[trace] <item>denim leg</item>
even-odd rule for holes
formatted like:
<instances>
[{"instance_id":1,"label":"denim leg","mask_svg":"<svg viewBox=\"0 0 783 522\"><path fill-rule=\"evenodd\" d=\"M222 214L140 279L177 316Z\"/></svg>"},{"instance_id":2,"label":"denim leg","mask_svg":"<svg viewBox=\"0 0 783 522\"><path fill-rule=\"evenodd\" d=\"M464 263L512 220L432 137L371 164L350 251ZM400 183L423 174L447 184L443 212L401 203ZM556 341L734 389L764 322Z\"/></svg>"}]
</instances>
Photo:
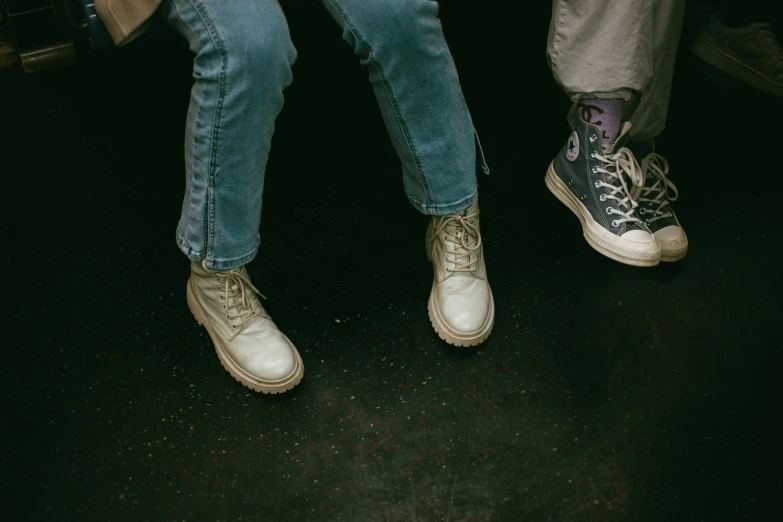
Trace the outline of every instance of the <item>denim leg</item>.
<instances>
[{"instance_id":1,"label":"denim leg","mask_svg":"<svg viewBox=\"0 0 783 522\"><path fill-rule=\"evenodd\" d=\"M227 269L243 265L253 259L258 249L264 175L276 118L283 105L283 89L292 82L291 67L296 57L284 15L276 0L235 0L222 2L207 0L166 0L161 7L162 16L188 40L191 51L195 53L193 73L194 81L187 118L185 148L186 188L181 217L177 230L177 244L192 261L205 259L208 269Z\"/></svg>"},{"instance_id":2,"label":"denim leg","mask_svg":"<svg viewBox=\"0 0 783 522\"><path fill-rule=\"evenodd\" d=\"M439 7L436 1L424 0L322 0L328 11L343 29L343 36L369 70L369 76L388 131L402 164L404 187L409 200L423 214L442 215L468 208L477 198L475 131L463 96L456 69L437 16Z\"/></svg>"}]
</instances>

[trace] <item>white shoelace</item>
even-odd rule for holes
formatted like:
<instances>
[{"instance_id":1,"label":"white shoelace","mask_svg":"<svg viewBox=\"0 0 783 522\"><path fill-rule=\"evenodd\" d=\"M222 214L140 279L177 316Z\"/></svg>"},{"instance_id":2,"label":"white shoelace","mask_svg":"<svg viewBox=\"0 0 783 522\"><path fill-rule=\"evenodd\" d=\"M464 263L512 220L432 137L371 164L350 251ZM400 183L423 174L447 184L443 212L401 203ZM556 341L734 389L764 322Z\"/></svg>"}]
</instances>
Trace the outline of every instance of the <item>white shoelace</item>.
<instances>
[{"instance_id":1,"label":"white shoelace","mask_svg":"<svg viewBox=\"0 0 783 522\"><path fill-rule=\"evenodd\" d=\"M265 299L265 297L250 281L248 276L244 274L238 269L217 272L217 280L224 284L225 310L225 319L228 324L230 319L239 319L239 325L244 324L247 320L256 315L260 315L269 319L269 317L260 306L256 306L256 300L249 298L254 293ZM234 307L238 313L234 316L229 316L229 299L233 299ZM239 326L233 325L234 329Z\"/></svg>"},{"instance_id":2,"label":"white shoelace","mask_svg":"<svg viewBox=\"0 0 783 522\"><path fill-rule=\"evenodd\" d=\"M667 177L669 170L668 161L657 153L651 153L642 160L641 169L645 180L643 186L635 188L634 195L638 202L644 206L638 212L643 215L652 214L653 217L645 218L648 224L660 219L664 219L673 215L670 208L668 208L669 202L678 200L678 191L676 187ZM652 177L655 181L650 187L646 186L648 177Z\"/></svg>"},{"instance_id":3,"label":"white shoelace","mask_svg":"<svg viewBox=\"0 0 783 522\"><path fill-rule=\"evenodd\" d=\"M607 207L606 212L611 215L615 214L623 217L612 221L612 226L616 227L625 222L631 222L642 223L641 219L633 215L638 204L632 196L625 180L626 176L630 179L634 186L641 186L644 182L640 167L632 153L629 149L623 147L610 156L606 157L595 152L590 155L602 163L594 168L594 173L601 173L606 175L610 178L611 184L601 180L595 182L596 188L609 188L611 192L600 196L600 201L613 200L628 211L624 212L615 208ZM614 180L619 180L619 185L615 184Z\"/></svg>"},{"instance_id":4,"label":"white shoelace","mask_svg":"<svg viewBox=\"0 0 783 522\"><path fill-rule=\"evenodd\" d=\"M443 217L439 223L436 221L434 234L431 240L436 241L441 232L445 231L447 241L457 246L453 251L446 248L446 254L454 255L454 268L445 267L448 272L471 272L476 269L477 259L471 255L480 248L482 243L480 233L476 225L467 220L479 217L477 211L470 215L464 216L457 214L450 214Z\"/></svg>"}]
</instances>

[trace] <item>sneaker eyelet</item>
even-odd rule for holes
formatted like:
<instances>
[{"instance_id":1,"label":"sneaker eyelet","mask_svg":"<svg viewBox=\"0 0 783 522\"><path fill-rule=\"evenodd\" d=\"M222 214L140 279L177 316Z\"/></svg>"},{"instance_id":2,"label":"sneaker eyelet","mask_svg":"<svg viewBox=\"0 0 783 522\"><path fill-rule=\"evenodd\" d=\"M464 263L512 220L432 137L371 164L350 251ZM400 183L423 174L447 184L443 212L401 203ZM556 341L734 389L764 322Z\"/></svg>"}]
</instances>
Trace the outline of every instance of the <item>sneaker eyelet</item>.
<instances>
[{"instance_id":1,"label":"sneaker eyelet","mask_svg":"<svg viewBox=\"0 0 783 522\"><path fill-rule=\"evenodd\" d=\"M589 137L589 141L591 142L595 142L598 138L595 134L591 134Z\"/></svg>"},{"instance_id":2,"label":"sneaker eyelet","mask_svg":"<svg viewBox=\"0 0 783 522\"><path fill-rule=\"evenodd\" d=\"M617 220L613 220L611 223L611 226L615 228L616 228L620 225L619 224Z\"/></svg>"},{"instance_id":3,"label":"sneaker eyelet","mask_svg":"<svg viewBox=\"0 0 783 522\"><path fill-rule=\"evenodd\" d=\"M641 208L639 211L640 214L642 215L646 214L646 210L645 208Z\"/></svg>"},{"instance_id":4,"label":"sneaker eyelet","mask_svg":"<svg viewBox=\"0 0 783 522\"><path fill-rule=\"evenodd\" d=\"M607 207L605 210L607 214L611 215L612 213L613 215L613 209L611 207Z\"/></svg>"},{"instance_id":5,"label":"sneaker eyelet","mask_svg":"<svg viewBox=\"0 0 783 522\"><path fill-rule=\"evenodd\" d=\"M591 168L591 172L594 174L597 174L598 173L597 168L598 167L594 166Z\"/></svg>"},{"instance_id":6,"label":"sneaker eyelet","mask_svg":"<svg viewBox=\"0 0 783 522\"><path fill-rule=\"evenodd\" d=\"M600 188L600 183L601 183L600 181L596 181L594 184L594 185L596 188Z\"/></svg>"},{"instance_id":7,"label":"sneaker eyelet","mask_svg":"<svg viewBox=\"0 0 783 522\"><path fill-rule=\"evenodd\" d=\"M593 152L592 151L590 155L591 157L592 158L596 158L597 154L598 153L594 151Z\"/></svg>"},{"instance_id":8,"label":"sneaker eyelet","mask_svg":"<svg viewBox=\"0 0 783 522\"><path fill-rule=\"evenodd\" d=\"M604 201L606 201L606 196L603 194L602 193L599 197L599 200L603 202Z\"/></svg>"}]
</instances>

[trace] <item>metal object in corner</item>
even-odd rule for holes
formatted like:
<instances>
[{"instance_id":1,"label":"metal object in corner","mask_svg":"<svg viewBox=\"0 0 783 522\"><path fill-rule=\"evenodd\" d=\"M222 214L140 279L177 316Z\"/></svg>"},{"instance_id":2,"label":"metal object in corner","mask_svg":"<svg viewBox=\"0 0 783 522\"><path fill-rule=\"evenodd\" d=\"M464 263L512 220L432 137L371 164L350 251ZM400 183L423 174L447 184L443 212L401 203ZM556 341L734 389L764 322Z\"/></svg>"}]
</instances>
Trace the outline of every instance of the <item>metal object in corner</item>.
<instances>
[{"instance_id":1,"label":"metal object in corner","mask_svg":"<svg viewBox=\"0 0 783 522\"><path fill-rule=\"evenodd\" d=\"M69 65L75 61L76 57L75 47L68 31L59 20L55 8L55 4L50 0L0 0L3 4L3 15L5 19L5 25L9 32L25 72L30 73L38 72Z\"/></svg>"}]
</instances>

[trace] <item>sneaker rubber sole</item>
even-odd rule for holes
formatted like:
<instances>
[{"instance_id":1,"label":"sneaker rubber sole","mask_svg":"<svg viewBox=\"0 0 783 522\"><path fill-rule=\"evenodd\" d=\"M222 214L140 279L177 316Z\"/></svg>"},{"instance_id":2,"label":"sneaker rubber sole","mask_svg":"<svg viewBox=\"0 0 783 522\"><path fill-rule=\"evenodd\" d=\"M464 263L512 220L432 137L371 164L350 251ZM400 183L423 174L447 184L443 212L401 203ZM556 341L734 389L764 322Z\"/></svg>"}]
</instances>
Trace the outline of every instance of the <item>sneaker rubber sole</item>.
<instances>
[{"instance_id":1,"label":"sneaker rubber sole","mask_svg":"<svg viewBox=\"0 0 783 522\"><path fill-rule=\"evenodd\" d=\"M601 254L614 260L629 265L643 267L649 267L658 265L661 258L660 247L652 252L642 252L629 249L617 244L619 237L606 230L597 222L593 218L586 207L574 196L561 179L557 175L551 163L545 177L546 185L553 194L581 220L584 236L590 246Z\"/></svg>"},{"instance_id":2,"label":"sneaker rubber sole","mask_svg":"<svg viewBox=\"0 0 783 522\"><path fill-rule=\"evenodd\" d=\"M669 263L679 261L685 257L688 251L688 243L683 230L683 235L685 242L684 246L674 249L668 249L662 243L661 256L660 261Z\"/></svg>"},{"instance_id":3,"label":"sneaker rubber sole","mask_svg":"<svg viewBox=\"0 0 783 522\"><path fill-rule=\"evenodd\" d=\"M190 310L198 324L205 327L214 345L219 360L226 371L237 381L249 389L266 394L278 394L289 390L299 384L303 377L304 371L303 362L298 352L288 338L283 334L287 341L291 346L295 356L296 364L292 374L282 379L275 381L262 380L248 373L235 363L222 345L219 338L214 332L206 319L206 313L195 298L189 279L187 286L187 302Z\"/></svg>"}]
</instances>

